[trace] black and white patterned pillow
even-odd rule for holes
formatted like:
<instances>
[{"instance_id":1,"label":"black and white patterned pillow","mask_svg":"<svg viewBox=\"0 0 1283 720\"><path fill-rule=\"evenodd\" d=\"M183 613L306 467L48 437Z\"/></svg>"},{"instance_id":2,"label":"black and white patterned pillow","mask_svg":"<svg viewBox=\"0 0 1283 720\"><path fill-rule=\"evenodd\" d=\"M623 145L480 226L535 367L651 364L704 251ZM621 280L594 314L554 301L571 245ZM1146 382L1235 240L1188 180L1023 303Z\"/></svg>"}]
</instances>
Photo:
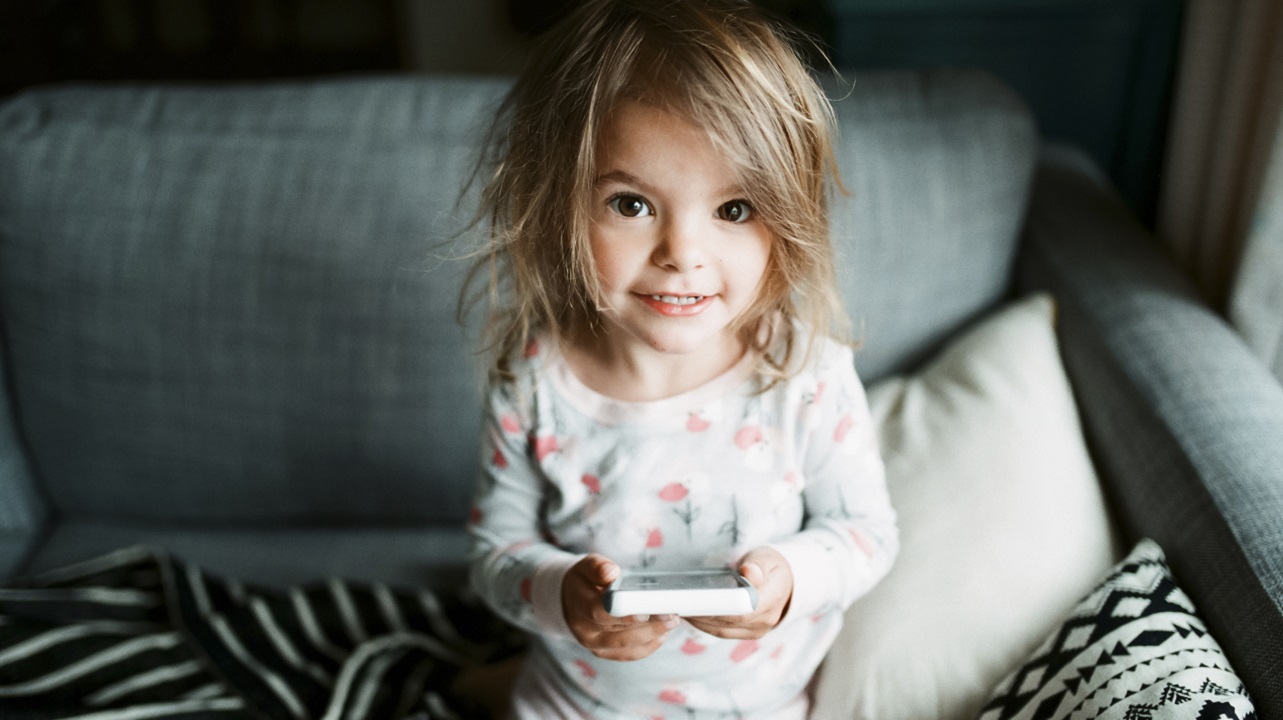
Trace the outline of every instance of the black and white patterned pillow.
<instances>
[{"instance_id":1,"label":"black and white patterned pillow","mask_svg":"<svg viewBox=\"0 0 1283 720\"><path fill-rule=\"evenodd\" d=\"M1165 720L1177 718L1231 720L1257 718L1251 699L1184 592L1175 583L1161 548L1152 540L1143 540L1072 613L1025 665L1000 683L980 720L1042 720L1080 718L1103 718L1111 720Z\"/></svg>"}]
</instances>

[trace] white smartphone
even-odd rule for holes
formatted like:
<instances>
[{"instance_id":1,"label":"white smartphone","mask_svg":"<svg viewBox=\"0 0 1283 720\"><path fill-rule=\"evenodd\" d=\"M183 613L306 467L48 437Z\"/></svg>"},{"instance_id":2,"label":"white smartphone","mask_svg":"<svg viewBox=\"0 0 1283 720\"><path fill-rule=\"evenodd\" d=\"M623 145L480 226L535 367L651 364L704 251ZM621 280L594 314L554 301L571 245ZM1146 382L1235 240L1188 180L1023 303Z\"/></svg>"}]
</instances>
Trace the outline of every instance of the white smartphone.
<instances>
[{"instance_id":1,"label":"white smartphone","mask_svg":"<svg viewBox=\"0 0 1283 720\"><path fill-rule=\"evenodd\" d=\"M721 568L683 571L650 571L642 569L626 570L603 593L603 606L612 616L651 615L670 614L687 617L744 615L752 611L758 602L755 588L734 569Z\"/></svg>"}]
</instances>

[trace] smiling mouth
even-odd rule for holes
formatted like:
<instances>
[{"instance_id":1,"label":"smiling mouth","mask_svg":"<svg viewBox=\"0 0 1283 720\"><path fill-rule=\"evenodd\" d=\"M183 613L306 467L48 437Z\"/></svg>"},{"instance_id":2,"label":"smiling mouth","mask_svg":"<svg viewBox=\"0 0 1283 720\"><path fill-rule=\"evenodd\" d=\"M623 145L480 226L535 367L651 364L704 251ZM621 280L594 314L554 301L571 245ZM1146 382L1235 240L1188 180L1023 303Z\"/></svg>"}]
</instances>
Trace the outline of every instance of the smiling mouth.
<instances>
[{"instance_id":1,"label":"smiling mouth","mask_svg":"<svg viewBox=\"0 0 1283 720\"><path fill-rule=\"evenodd\" d=\"M650 295L650 298L658 302L662 302L668 304L681 306L692 305L697 303L703 300L705 296L700 296L696 295L688 296L660 295Z\"/></svg>"},{"instance_id":2,"label":"smiling mouth","mask_svg":"<svg viewBox=\"0 0 1283 720\"><path fill-rule=\"evenodd\" d=\"M663 316L677 318L692 317L700 314L711 304L716 296L700 295L638 294L637 297L654 310Z\"/></svg>"}]
</instances>

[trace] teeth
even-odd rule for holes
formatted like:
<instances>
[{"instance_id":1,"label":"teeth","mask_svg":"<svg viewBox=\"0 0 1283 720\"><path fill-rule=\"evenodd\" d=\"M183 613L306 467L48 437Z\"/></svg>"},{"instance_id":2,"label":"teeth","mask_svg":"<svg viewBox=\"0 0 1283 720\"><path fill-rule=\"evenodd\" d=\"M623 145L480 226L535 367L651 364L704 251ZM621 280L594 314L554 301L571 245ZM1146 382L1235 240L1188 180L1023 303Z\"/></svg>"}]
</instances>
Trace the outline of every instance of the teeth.
<instances>
[{"instance_id":1,"label":"teeth","mask_svg":"<svg viewBox=\"0 0 1283 720\"><path fill-rule=\"evenodd\" d=\"M702 300L704 296L692 296L682 297L667 295L652 295L651 297L655 300L669 304L680 305L689 305L694 304Z\"/></svg>"}]
</instances>

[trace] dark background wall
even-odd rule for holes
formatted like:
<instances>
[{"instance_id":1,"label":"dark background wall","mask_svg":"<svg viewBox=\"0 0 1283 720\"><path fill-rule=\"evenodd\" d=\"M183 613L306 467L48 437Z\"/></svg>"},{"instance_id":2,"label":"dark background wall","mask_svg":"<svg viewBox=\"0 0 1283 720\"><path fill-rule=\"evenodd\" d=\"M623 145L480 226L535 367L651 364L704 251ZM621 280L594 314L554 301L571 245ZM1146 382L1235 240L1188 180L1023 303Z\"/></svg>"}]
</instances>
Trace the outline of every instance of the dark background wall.
<instances>
[{"instance_id":1,"label":"dark background wall","mask_svg":"<svg viewBox=\"0 0 1283 720\"><path fill-rule=\"evenodd\" d=\"M1143 220L1152 228L1184 7L1183 0L830 0L834 18L830 40L836 63L844 67L924 67L946 65L982 67L991 70L1018 91L1035 112L1042 135L1050 140L1072 143L1086 150L1102 165Z\"/></svg>"},{"instance_id":2,"label":"dark background wall","mask_svg":"<svg viewBox=\"0 0 1283 720\"><path fill-rule=\"evenodd\" d=\"M535 37L575 0L0 0L0 96L50 82L147 80L218 81L391 72L509 73L519 70ZM946 66L982 67L995 73L1019 91L1034 112L1045 137L1082 146L1105 168L1143 220L1152 226L1184 0L759 0L759 4L816 38L840 69L856 74L865 69Z\"/></svg>"}]
</instances>

